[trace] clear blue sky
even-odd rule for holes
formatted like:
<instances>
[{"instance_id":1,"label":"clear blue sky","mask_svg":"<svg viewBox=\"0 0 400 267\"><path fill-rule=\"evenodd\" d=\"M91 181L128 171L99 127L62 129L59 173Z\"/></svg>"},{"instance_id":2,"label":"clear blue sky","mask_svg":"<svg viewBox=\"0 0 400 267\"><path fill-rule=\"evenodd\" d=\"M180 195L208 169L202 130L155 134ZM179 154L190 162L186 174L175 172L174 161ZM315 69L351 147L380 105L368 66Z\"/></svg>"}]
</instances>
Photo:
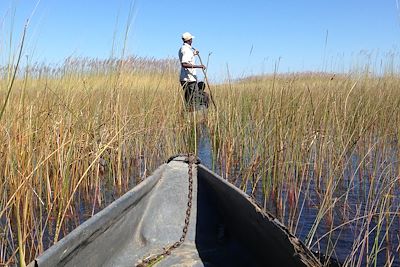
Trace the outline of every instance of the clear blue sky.
<instances>
[{"instance_id":1,"label":"clear blue sky","mask_svg":"<svg viewBox=\"0 0 400 267\"><path fill-rule=\"evenodd\" d=\"M189 1L175 0L138 0L133 2L133 18L128 41L127 54L158 58L175 57L181 44L180 35L187 30L197 37L192 45L199 49L205 62L210 52L209 74L212 78L226 76L227 66L234 77L273 72L275 63L280 59L279 71L339 71L360 60L366 52L372 54L371 59L374 65L390 50L398 54L400 38L400 15L396 0L337 0L333 1L313 0L259 0L239 1L217 0ZM107 58L111 55L113 41L120 54L124 41L124 34L132 1L122 0L41 0L31 20L28 30L27 46L24 54L36 61L44 61L50 63L59 63L69 56L81 56ZM37 2L36 0L0 0L0 61L5 62L10 54L8 44L12 31L14 40L18 40L24 22L31 14Z\"/></svg>"}]
</instances>

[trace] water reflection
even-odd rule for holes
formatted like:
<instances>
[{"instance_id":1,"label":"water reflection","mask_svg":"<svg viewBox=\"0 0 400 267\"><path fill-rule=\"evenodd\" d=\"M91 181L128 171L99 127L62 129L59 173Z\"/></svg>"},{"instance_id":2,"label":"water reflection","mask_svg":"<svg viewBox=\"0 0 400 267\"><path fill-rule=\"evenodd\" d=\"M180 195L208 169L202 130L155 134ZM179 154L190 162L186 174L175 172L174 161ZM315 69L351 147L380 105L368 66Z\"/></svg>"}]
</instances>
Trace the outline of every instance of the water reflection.
<instances>
[{"instance_id":1,"label":"water reflection","mask_svg":"<svg viewBox=\"0 0 400 267\"><path fill-rule=\"evenodd\" d=\"M201 123L198 125L199 133L197 142L198 146L198 156L201 160L201 163L210 169L213 169L213 159L212 144L209 130L206 124L205 123Z\"/></svg>"},{"instance_id":2,"label":"water reflection","mask_svg":"<svg viewBox=\"0 0 400 267\"><path fill-rule=\"evenodd\" d=\"M334 181L334 188L332 198L335 206L328 213L323 215L315 230L313 237L309 242L313 251L319 251L342 262L347 261L351 266L361 264L361 266L369 265L374 262L367 262L366 250L370 254L376 253L378 267L386 264L388 258L393 258L392 266L400 266L399 243L400 216L399 179L396 175L398 167L397 158L398 152L396 146L385 154L378 150L368 154L368 158L359 156L364 152L354 151L347 156L342 174L337 175ZM258 204L276 216L287 226L304 242L309 239L326 194L326 185L323 179L315 179L316 173L311 167L303 178L301 188L293 189L290 184L282 184L281 192L265 192L261 180L243 178L239 168L234 168L229 172L234 179L227 178L237 186L245 184L246 193L253 196ZM226 178L223 158L213 163L214 154L209 130L205 124L198 125L199 133L197 137L198 149L198 155L204 165ZM333 175L330 164L326 164L325 175ZM280 193L280 203L274 195Z\"/></svg>"}]
</instances>

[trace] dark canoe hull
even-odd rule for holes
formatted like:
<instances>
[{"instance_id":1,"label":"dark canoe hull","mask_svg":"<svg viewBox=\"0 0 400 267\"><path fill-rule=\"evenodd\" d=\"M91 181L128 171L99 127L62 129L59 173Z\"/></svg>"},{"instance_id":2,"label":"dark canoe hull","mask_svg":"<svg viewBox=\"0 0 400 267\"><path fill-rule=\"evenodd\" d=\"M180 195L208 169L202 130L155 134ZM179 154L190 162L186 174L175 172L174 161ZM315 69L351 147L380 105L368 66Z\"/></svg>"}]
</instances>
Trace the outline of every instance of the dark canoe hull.
<instances>
[{"instance_id":1,"label":"dark canoe hull","mask_svg":"<svg viewBox=\"0 0 400 267\"><path fill-rule=\"evenodd\" d=\"M33 262L29 266L134 266L142 259L150 255L157 254L180 239L184 225L188 191L188 164L184 162L184 158L178 158L162 165L150 177L80 226L46 251ZM248 196L200 164L193 171L193 201L189 227L185 242L168 256L156 264L156 266L320 266L318 259L294 236L272 216L264 212L254 204Z\"/></svg>"}]
</instances>

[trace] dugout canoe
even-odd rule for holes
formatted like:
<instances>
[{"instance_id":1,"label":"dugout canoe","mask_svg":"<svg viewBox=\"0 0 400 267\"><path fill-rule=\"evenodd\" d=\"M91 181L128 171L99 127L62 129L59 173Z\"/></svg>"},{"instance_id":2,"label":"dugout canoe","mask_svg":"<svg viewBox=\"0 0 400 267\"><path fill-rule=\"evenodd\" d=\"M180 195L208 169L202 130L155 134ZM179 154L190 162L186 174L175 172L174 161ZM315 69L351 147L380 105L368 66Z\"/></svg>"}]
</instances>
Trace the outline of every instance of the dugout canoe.
<instances>
[{"instance_id":1,"label":"dugout canoe","mask_svg":"<svg viewBox=\"0 0 400 267\"><path fill-rule=\"evenodd\" d=\"M188 158L180 156L171 159L162 165L148 178L70 233L28 265L32 267L67 266L135 266L148 256L158 254L181 238L187 208L189 187ZM191 169L193 181L192 202L188 231L184 242L167 256L158 261L154 266L321 266L319 259L283 225L271 215L263 211L244 193L201 164L193 164Z\"/></svg>"}]
</instances>

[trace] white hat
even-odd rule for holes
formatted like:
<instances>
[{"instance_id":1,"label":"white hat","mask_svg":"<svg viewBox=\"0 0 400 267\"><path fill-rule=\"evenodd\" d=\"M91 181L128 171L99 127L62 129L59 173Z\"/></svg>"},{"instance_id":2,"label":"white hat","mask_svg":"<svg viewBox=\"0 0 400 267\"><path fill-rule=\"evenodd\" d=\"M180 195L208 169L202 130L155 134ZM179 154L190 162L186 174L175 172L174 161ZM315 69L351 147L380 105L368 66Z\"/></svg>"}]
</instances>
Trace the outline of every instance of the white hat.
<instances>
[{"instance_id":1,"label":"white hat","mask_svg":"<svg viewBox=\"0 0 400 267\"><path fill-rule=\"evenodd\" d=\"M195 36L193 36L188 32L186 32L182 34L182 39L185 41L187 41L191 39L195 38Z\"/></svg>"}]
</instances>

